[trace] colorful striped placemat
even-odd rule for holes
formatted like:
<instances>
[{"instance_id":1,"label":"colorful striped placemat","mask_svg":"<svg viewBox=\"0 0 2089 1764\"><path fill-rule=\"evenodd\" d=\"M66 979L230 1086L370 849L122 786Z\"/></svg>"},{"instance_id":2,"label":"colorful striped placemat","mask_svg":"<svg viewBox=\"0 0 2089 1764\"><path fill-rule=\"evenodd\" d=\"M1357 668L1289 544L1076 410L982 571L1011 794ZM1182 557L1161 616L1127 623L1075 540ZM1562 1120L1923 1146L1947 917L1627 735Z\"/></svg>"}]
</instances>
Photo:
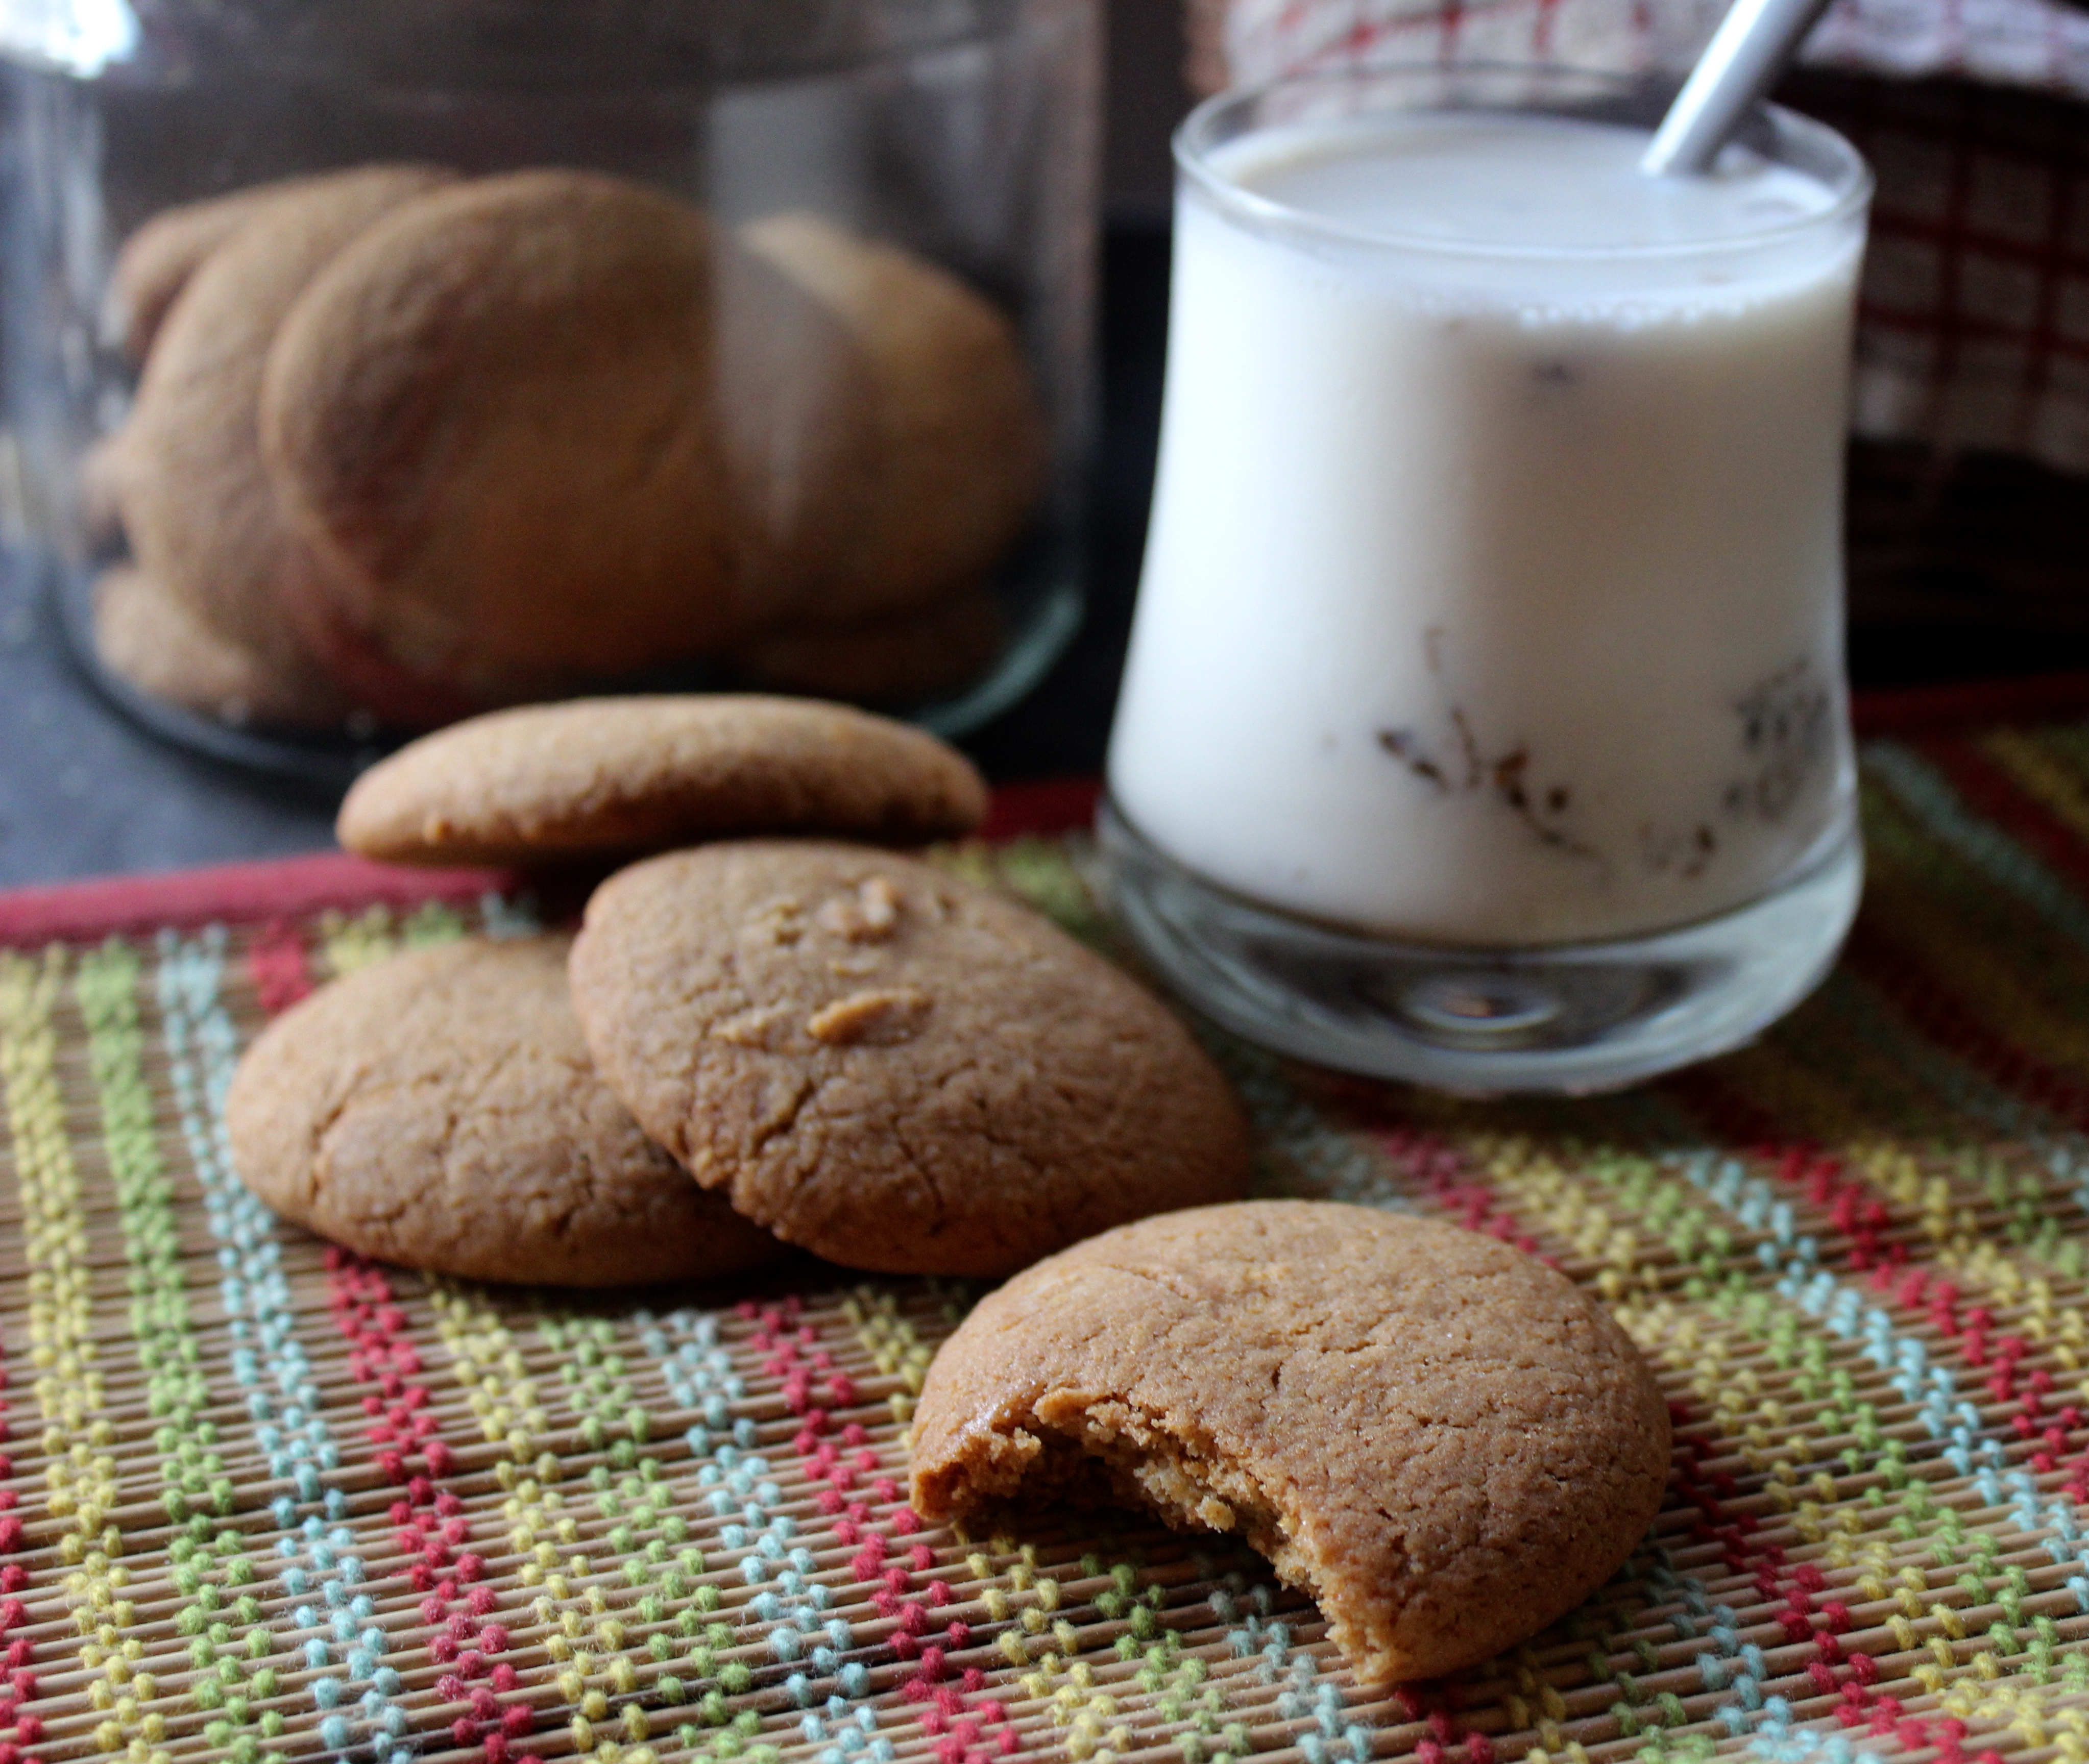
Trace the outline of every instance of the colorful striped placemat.
<instances>
[{"instance_id":1,"label":"colorful striped placemat","mask_svg":"<svg viewBox=\"0 0 2089 1764\"><path fill-rule=\"evenodd\" d=\"M1847 961L1817 997L1758 1047L1665 1084L1603 1102L1486 1107L1316 1074L1219 1043L1259 1124L1263 1186L1448 1216L1544 1255L1609 1302L1661 1370L1678 1424L1671 1500L1625 1570L1554 1630L1456 1681L1390 1689L1353 1681L1310 1606L1224 1539L1175 1537L1130 1515L1044 1518L1018 1534L966 1537L921 1524L904 1504L907 1421L928 1359L975 1295L950 1284L868 1279L802 1261L760 1290L659 1291L598 1303L426 1280L347 1257L274 1221L234 1179L219 1109L240 1048L272 1011L399 944L529 925L530 903L497 878L403 876L338 858L0 897L0 1761L597 1759L972 1764L1014 1756L1485 1764L1748 1755L1778 1761L2089 1759L2089 726L1921 733L1867 748L1870 894ZM1082 878L1083 797L1065 790L1005 805L1002 837L948 854L1100 941L1109 936Z\"/></svg>"}]
</instances>

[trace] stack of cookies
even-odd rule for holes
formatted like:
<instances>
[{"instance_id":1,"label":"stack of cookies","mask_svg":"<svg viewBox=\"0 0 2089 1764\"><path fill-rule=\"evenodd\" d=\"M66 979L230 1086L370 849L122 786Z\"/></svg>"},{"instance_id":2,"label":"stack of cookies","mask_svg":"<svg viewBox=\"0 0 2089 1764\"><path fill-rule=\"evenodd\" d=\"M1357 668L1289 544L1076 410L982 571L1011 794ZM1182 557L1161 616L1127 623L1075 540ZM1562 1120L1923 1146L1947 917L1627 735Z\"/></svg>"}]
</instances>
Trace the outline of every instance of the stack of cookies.
<instances>
[{"instance_id":1,"label":"stack of cookies","mask_svg":"<svg viewBox=\"0 0 2089 1764\"><path fill-rule=\"evenodd\" d=\"M788 1244L866 1270L1014 1278L976 1307L935 1357L914 1416L912 1501L924 1518L998 1525L1010 1503L1070 1500L1143 1507L1182 1531L1237 1535L1321 1603L1336 1645L1368 1683L1457 1672L1527 1638L1589 1595L1624 1562L1662 1502L1671 1428L1659 1385L1617 1321L1559 1274L1503 1244L1442 1223L1328 1201L1246 1201L1246 1128L1225 1082L1177 1019L1127 977L1023 907L894 848L970 830L987 799L966 761L920 732L842 708L757 697L620 700L503 712L430 737L365 777L342 809L344 842L393 862L551 862L646 854L594 890L577 936L467 941L401 955L337 981L278 1020L255 1043L231 1087L227 1119L239 1174L275 1210L370 1255L470 1277L589 1286L740 1273Z\"/></svg>"},{"instance_id":2,"label":"stack of cookies","mask_svg":"<svg viewBox=\"0 0 2089 1764\"><path fill-rule=\"evenodd\" d=\"M734 231L663 192L596 173L540 169L468 180L435 168L377 165L269 186L160 215L126 245L112 289L122 342L142 368L131 418L86 465L85 500L127 540L131 563L106 573L97 589L97 640L105 664L147 693L225 719L320 730L360 716L411 728L702 658L774 687L903 701L960 685L989 662L1002 636L986 579L1030 520L1044 475L1043 429L1014 332L995 306L935 265L808 216L779 216Z\"/></svg>"},{"instance_id":3,"label":"stack of cookies","mask_svg":"<svg viewBox=\"0 0 2089 1764\"><path fill-rule=\"evenodd\" d=\"M1225 1081L1176 1017L1115 967L1011 900L895 848L966 833L984 815L985 787L963 757L920 731L847 708L761 696L609 699L494 713L423 739L363 777L343 806L339 830L350 849L397 863L544 864L634 858L593 893L578 936L463 942L401 954L338 979L270 1025L243 1060L226 1106L234 1159L243 1180L280 1214L366 1254L436 1272L521 1282L603 1286L734 1274L788 1243L847 1266L886 1272L1000 1277L1109 1227L1160 1211L1238 1197L1250 1173L1246 1124Z\"/></svg>"}]
</instances>

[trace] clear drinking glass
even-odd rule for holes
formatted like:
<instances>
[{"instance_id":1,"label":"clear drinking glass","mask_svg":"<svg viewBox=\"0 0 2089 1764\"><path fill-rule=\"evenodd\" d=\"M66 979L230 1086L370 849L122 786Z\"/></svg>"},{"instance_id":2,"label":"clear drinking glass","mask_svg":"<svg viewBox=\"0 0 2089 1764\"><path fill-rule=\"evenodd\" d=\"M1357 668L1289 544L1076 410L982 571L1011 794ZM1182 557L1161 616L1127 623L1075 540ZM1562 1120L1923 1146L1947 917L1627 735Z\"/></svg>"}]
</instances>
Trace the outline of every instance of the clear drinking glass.
<instances>
[{"instance_id":1,"label":"clear drinking glass","mask_svg":"<svg viewBox=\"0 0 2089 1764\"><path fill-rule=\"evenodd\" d=\"M1122 914L1147 953L1200 1007L1248 1037L1323 1063L1474 1093L1592 1090L1619 1085L1741 1043L1816 986L1846 934L1862 884L1843 650L1841 501L1849 341L1870 181L1859 156L1828 129L1765 107L1739 143L1748 166L1799 174L1705 239L1676 235L1583 245L1534 196L1525 237L1461 239L1453 203L1442 226L1392 228L1272 197L1262 169L1393 127L1545 118L1651 128L1668 93L1651 83L1565 69L1430 67L1306 79L1211 101L1182 127L1168 377L1160 477L1101 826Z\"/></svg>"},{"instance_id":2,"label":"clear drinking glass","mask_svg":"<svg viewBox=\"0 0 2089 1764\"><path fill-rule=\"evenodd\" d=\"M857 699L955 731L989 717L1039 679L1079 619L1082 477L1092 414L1100 0L0 0L0 309L5 315L0 514L59 594L77 649L112 695L165 732L232 759L341 779L388 737L493 704L592 691L722 686ZM462 292L512 329L426 323L409 345L478 366L356 358L359 333L306 372L338 398L294 447L271 441L266 388L307 297L405 213L397 203L312 247L309 185L269 214L289 240L187 328L178 371L160 358L237 232L202 204L239 192L375 166L460 186L527 171L579 172L667 198L708 228L708 263L654 302L667 318L603 303L620 272L581 266L566 306L534 284L503 306L504 269ZM547 352L573 396L514 389ZM680 375L707 407L701 422L671 408ZM695 366L661 345L660 323L684 325ZM371 309L404 306L410 272Z\"/></svg>"}]
</instances>

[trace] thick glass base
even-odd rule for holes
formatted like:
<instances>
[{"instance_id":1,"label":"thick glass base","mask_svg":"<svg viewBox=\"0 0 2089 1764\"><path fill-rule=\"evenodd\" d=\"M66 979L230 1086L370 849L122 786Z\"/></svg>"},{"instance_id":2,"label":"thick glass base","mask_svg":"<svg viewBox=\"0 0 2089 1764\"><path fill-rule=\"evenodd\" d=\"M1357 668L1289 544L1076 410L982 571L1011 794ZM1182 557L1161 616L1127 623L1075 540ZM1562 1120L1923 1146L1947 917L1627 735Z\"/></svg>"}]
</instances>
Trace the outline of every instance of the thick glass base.
<instances>
[{"instance_id":1,"label":"thick glass base","mask_svg":"<svg viewBox=\"0 0 2089 1764\"><path fill-rule=\"evenodd\" d=\"M1801 1001L1827 974L1855 915L1864 879L1862 851L1853 817L1830 832L1786 882L1765 897L1717 918L1641 938L1529 949L1457 949L1396 943L1329 928L1249 903L1201 881L1149 844L1107 804L1098 825L1117 911L1139 948L1190 1002L1246 1039L1318 1064L1465 1094L1589 1094L1618 1089L1744 1044Z\"/></svg>"}]
</instances>

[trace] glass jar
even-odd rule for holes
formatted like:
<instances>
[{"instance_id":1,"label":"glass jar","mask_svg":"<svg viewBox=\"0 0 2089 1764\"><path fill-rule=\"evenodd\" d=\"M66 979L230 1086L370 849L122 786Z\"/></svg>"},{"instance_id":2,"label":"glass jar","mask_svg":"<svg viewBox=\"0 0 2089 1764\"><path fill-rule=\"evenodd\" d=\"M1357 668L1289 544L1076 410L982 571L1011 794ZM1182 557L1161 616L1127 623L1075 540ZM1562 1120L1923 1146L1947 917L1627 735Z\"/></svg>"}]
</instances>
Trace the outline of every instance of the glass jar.
<instances>
[{"instance_id":1,"label":"glass jar","mask_svg":"<svg viewBox=\"0 0 2089 1764\"><path fill-rule=\"evenodd\" d=\"M961 730L998 710L1037 679L1079 622L1081 476L1090 420L1100 60L1099 0L3 0L6 148L0 222L4 400L0 511L59 595L75 646L114 697L167 734L260 765L339 776L386 739L497 704L601 690L744 687L851 699Z\"/></svg>"}]
</instances>

